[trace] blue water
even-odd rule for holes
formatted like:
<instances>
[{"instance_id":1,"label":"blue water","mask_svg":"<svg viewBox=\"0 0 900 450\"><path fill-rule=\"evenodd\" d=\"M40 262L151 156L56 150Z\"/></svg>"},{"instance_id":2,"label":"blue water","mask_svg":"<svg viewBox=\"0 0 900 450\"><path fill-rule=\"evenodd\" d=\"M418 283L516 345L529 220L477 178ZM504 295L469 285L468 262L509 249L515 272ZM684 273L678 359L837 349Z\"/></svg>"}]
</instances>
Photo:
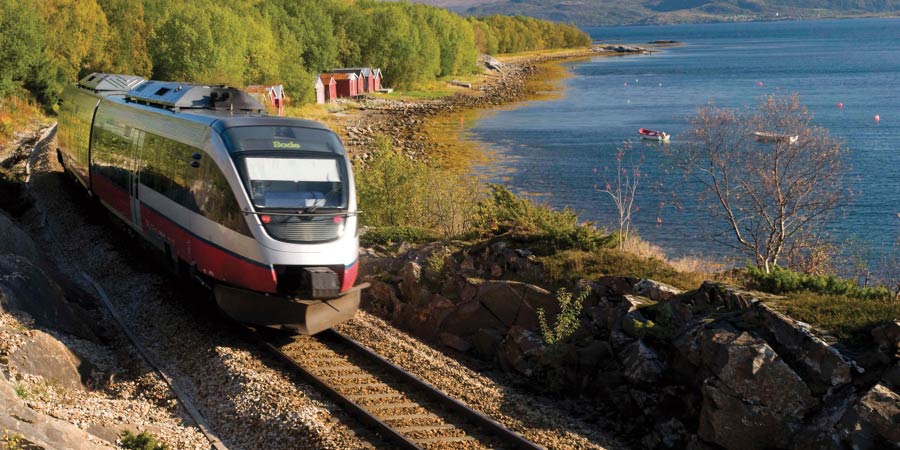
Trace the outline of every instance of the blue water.
<instances>
[{"instance_id":1,"label":"blue water","mask_svg":"<svg viewBox=\"0 0 900 450\"><path fill-rule=\"evenodd\" d=\"M593 188L604 181L604 170L614 165L615 154L625 141L633 140L633 153L644 157L634 222L641 236L662 247L672 256L710 254L719 256L736 255L734 250L714 240L721 229L696 205L694 187L684 183L682 174L672 169L659 144L634 140L639 127L662 129L672 134L674 147L691 114L711 100L718 106L737 107L756 105L765 95L798 93L818 124L828 129L851 149L846 170L847 184L857 192L826 231L834 241L875 262L886 255L898 237L900 204L900 19L851 20L595 28L586 29L595 41L610 43L642 43L666 38L686 43L651 55L593 59L587 62L567 63L573 76L562 82L560 99L530 102L516 109L500 111L478 120L469 133L499 156L481 171L491 179L553 206L574 208L584 219L612 227L615 213L612 203ZM680 202L672 201L671 191L678 191Z\"/></svg>"}]
</instances>

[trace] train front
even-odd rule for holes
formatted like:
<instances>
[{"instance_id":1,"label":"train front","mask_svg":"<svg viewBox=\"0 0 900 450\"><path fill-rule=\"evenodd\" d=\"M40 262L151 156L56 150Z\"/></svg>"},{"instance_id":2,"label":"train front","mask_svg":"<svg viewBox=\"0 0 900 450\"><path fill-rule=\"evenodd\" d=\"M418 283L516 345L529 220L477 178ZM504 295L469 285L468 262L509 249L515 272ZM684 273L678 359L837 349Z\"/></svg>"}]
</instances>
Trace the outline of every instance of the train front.
<instances>
[{"instance_id":1,"label":"train front","mask_svg":"<svg viewBox=\"0 0 900 450\"><path fill-rule=\"evenodd\" d=\"M354 286L358 271L358 222L355 190L351 166L343 147L335 134L322 125L315 122L284 118L238 118L224 121L219 128L222 141L232 160L250 205L242 211L258 246L247 251L259 253L248 257L269 263L271 274L270 284L259 292L222 285L215 287L216 301L226 313L240 321L262 325L291 327L301 333L314 334L352 318L358 310L361 290L368 285Z\"/></svg>"}]
</instances>

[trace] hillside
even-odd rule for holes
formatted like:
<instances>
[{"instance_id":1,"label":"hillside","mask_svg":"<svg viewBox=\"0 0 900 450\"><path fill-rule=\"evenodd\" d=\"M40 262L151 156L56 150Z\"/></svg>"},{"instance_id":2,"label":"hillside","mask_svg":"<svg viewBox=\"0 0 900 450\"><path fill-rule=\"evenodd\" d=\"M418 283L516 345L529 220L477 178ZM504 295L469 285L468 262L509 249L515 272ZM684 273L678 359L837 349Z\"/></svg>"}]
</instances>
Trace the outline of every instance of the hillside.
<instances>
[{"instance_id":1,"label":"hillside","mask_svg":"<svg viewBox=\"0 0 900 450\"><path fill-rule=\"evenodd\" d=\"M891 16L900 14L900 0L827 0L823 1L797 0L780 1L766 0L616 0L608 1L586 0L412 0L415 2L441 6L467 14L477 15L504 14L518 14L557 21L573 23L583 26L600 25L649 24L766 20L810 18L861 17L868 16Z\"/></svg>"}]
</instances>

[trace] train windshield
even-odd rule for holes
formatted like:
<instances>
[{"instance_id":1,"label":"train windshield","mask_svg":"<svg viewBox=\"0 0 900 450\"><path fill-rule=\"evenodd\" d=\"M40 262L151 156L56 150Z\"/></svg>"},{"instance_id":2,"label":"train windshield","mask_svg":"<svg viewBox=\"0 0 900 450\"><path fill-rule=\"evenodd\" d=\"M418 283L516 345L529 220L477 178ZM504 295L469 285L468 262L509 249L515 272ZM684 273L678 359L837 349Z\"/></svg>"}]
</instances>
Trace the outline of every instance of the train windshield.
<instances>
[{"instance_id":1,"label":"train windshield","mask_svg":"<svg viewBox=\"0 0 900 450\"><path fill-rule=\"evenodd\" d=\"M282 151L286 152L295 151L332 153L343 154L343 149L337 137L332 132L320 129L289 126L240 126L226 129L222 134L223 140L231 153L259 151Z\"/></svg>"},{"instance_id":2,"label":"train windshield","mask_svg":"<svg viewBox=\"0 0 900 450\"><path fill-rule=\"evenodd\" d=\"M341 208L344 203L342 159L336 158L297 158L257 157L243 157L245 171L252 201L257 208L289 208L293 209L320 208Z\"/></svg>"}]
</instances>

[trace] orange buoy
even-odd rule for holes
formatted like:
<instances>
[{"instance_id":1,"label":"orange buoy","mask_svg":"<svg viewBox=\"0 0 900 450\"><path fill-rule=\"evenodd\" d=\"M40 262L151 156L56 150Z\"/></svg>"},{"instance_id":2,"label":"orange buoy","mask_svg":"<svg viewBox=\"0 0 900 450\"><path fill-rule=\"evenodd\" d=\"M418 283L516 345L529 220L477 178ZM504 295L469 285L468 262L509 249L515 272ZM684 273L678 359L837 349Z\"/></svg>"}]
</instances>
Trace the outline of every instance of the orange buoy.
<instances>
[{"instance_id":1,"label":"orange buoy","mask_svg":"<svg viewBox=\"0 0 900 450\"><path fill-rule=\"evenodd\" d=\"M762 87L763 86L763 82L761 81L759 81L758 84L759 87Z\"/></svg>"},{"instance_id":2,"label":"orange buoy","mask_svg":"<svg viewBox=\"0 0 900 450\"><path fill-rule=\"evenodd\" d=\"M874 120L877 125L880 121L880 115L876 114L874 117Z\"/></svg>"},{"instance_id":3,"label":"orange buoy","mask_svg":"<svg viewBox=\"0 0 900 450\"><path fill-rule=\"evenodd\" d=\"M837 105L839 109L843 109L843 105L844 106L842 102L839 102Z\"/></svg>"}]
</instances>

